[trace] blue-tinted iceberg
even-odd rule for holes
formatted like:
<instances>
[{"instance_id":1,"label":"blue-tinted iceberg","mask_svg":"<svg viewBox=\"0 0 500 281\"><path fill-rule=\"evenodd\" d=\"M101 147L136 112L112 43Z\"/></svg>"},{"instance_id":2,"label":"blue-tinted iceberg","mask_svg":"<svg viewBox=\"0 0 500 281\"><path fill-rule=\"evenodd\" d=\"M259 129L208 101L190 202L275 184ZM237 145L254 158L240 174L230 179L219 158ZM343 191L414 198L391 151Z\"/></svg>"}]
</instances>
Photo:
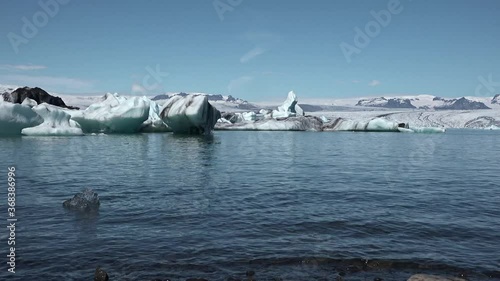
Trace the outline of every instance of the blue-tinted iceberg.
<instances>
[{"instance_id":1,"label":"blue-tinted iceberg","mask_svg":"<svg viewBox=\"0 0 500 281\"><path fill-rule=\"evenodd\" d=\"M148 99L149 105L150 103L149 115L148 119L142 123L140 131L143 132L151 133L160 132L167 132L172 130L163 122L163 121L160 117L161 110L159 105L154 101Z\"/></svg>"},{"instance_id":2,"label":"blue-tinted iceberg","mask_svg":"<svg viewBox=\"0 0 500 281\"><path fill-rule=\"evenodd\" d=\"M43 119L27 105L15 104L8 102L0 101L0 135L21 135L21 131L25 128L36 126L42 123Z\"/></svg>"},{"instance_id":3,"label":"blue-tinted iceberg","mask_svg":"<svg viewBox=\"0 0 500 281\"><path fill-rule=\"evenodd\" d=\"M172 129L174 133L189 134L210 134L218 120L221 118L220 112L208 102L207 96L203 95L188 95L184 96L176 96L170 99L164 106L160 116L167 126Z\"/></svg>"},{"instance_id":4,"label":"blue-tinted iceberg","mask_svg":"<svg viewBox=\"0 0 500 281\"><path fill-rule=\"evenodd\" d=\"M99 132L110 133L132 133L139 132L142 127L144 122L149 119L150 104L150 100L144 97L122 97L117 94L109 94L105 94L104 101L90 105L85 111L68 111L71 115L73 120L77 121L81 126L85 133L95 133Z\"/></svg>"},{"instance_id":5,"label":"blue-tinted iceberg","mask_svg":"<svg viewBox=\"0 0 500 281\"><path fill-rule=\"evenodd\" d=\"M70 120L71 116L60 108L58 107L43 103L32 108L33 111L43 118L43 123L35 127L25 128L20 132L24 135L35 136L64 136L83 135L83 131L78 123L72 120Z\"/></svg>"}]
</instances>

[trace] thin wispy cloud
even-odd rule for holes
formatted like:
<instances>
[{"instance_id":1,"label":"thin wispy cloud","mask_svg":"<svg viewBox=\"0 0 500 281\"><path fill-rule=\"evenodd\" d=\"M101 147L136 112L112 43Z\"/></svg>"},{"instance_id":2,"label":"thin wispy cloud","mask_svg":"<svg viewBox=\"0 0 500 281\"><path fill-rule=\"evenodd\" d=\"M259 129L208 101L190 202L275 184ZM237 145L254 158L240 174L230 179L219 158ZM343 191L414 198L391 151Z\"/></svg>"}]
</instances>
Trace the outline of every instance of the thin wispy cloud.
<instances>
[{"instance_id":1,"label":"thin wispy cloud","mask_svg":"<svg viewBox=\"0 0 500 281\"><path fill-rule=\"evenodd\" d=\"M281 41L280 36L277 35L270 32L248 32L243 35L242 40L251 42L255 47L249 51L244 54L240 59L240 63L246 63L252 60L265 53L271 49Z\"/></svg>"},{"instance_id":2,"label":"thin wispy cloud","mask_svg":"<svg viewBox=\"0 0 500 281\"><path fill-rule=\"evenodd\" d=\"M356 80L352 80L351 82L355 84L357 84L361 82L362 81Z\"/></svg>"},{"instance_id":3,"label":"thin wispy cloud","mask_svg":"<svg viewBox=\"0 0 500 281\"><path fill-rule=\"evenodd\" d=\"M0 65L0 69L4 70L15 71L25 71L40 70L45 69L48 67L41 65L30 65L32 64L24 65L20 65L2 64L4 65Z\"/></svg>"},{"instance_id":4,"label":"thin wispy cloud","mask_svg":"<svg viewBox=\"0 0 500 281\"><path fill-rule=\"evenodd\" d=\"M240 58L240 62L242 63L246 63L262 54L266 52L266 51L264 48L260 47L255 47L255 48L251 50L245 54Z\"/></svg>"},{"instance_id":5,"label":"thin wispy cloud","mask_svg":"<svg viewBox=\"0 0 500 281\"><path fill-rule=\"evenodd\" d=\"M73 78L64 77L44 76L37 76L17 74L10 74L6 75L0 75L0 80L8 84L12 84L16 85L25 86L35 87L35 86L43 88L49 91L60 92L68 91L73 92L84 92L93 90L94 82Z\"/></svg>"},{"instance_id":6,"label":"thin wispy cloud","mask_svg":"<svg viewBox=\"0 0 500 281\"><path fill-rule=\"evenodd\" d=\"M374 87L379 85L382 83L378 80L372 80L368 85L372 87Z\"/></svg>"}]
</instances>

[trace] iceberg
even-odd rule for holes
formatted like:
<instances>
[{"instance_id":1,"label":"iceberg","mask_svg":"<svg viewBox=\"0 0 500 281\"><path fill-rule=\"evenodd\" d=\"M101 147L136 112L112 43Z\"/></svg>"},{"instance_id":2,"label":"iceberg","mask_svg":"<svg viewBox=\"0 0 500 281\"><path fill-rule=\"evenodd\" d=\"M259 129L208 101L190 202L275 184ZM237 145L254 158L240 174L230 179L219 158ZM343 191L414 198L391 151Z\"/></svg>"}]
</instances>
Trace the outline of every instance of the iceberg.
<instances>
[{"instance_id":1,"label":"iceberg","mask_svg":"<svg viewBox=\"0 0 500 281\"><path fill-rule=\"evenodd\" d=\"M497 125L492 125L483 129L488 130L500 130L500 127L496 126Z\"/></svg>"},{"instance_id":2,"label":"iceberg","mask_svg":"<svg viewBox=\"0 0 500 281\"><path fill-rule=\"evenodd\" d=\"M233 123L221 122L217 123L215 129L218 130L257 131L322 131L322 126L323 124L320 118L316 117L308 116L301 116L297 117L290 117L279 119L267 119L259 120L255 122L248 122L232 124Z\"/></svg>"},{"instance_id":3,"label":"iceberg","mask_svg":"<svg viewBox=\"0 0 500 281\"><path fill-rule=\"evenodd\" d=\"M104 97L103 101L93 104L83 111L66 111L72 116L71 118L80 124L85 133L136 133L142 128L143 124L150 116L150 103L146 97L122 97L117 94L112 94L108 93Z\"/></svg>"},{"instance_id":4,"label":"iceberg","mask_svg":"<svg viewBox=\"0 0 500 281\"><path fill-rule=\"evenodd\" d=\"M1 101L0 104L0 135L21 135L21 131L25 128L36 126L43 123L43 118L35 112L27 105L15 104L9 102L5 102Z\"/></svg>"},{"instance_id":5,"label":"iceberg","mask_svg":"<svg viewBox=\"0 0 500 281\"><path fill-rule=\"evenodd\" d=\"M399 132L399 124L382 118L376 118L366 121L360 121L348 120L341 118L337 119L325 124L323 127L323 131L354 131L377 132Z\"/></svg>"},{"instance_id":6,"label":"iceberg","mask_svg":"<svg viewBox=\"0 0 500 281\"><path fill-rule=\"evenodd\" d=\"M70 120L71 116L67 113L58 107L43 103L32 108L37 114L43 118L44 122L36 127L31 127L22 129L21 134L31 136L66 136L83 135L83 131L78 123L72 120Z\"/></svg>"},{"instance_id":7,"label":"iceberg","mask_svg":"<svg viewBox=\"0 0 500 281\"><path fill-rule=\"evenodd\" d=\"M165 104L160 116L165 123L172 129L174 133L189 134L210 134L218 120L221 119L221 113L208 102L208 97L203 95L188 95L184 96L176 96L172 98Z\"/></svg>"},{"instance_id":8,"label":"iceberg","mask_svg":"<svg viewBox=\"0 0 500 281\"><path fill-rule=\"evenodd\" d=\"M150 133L161 132L168 132L172 130L163 122L163 121L160 117L160 106L154 101L150 100L146 98L150 105L149 113L149 117L148 118L141 126L140 132L145 132Z\"/></svg>"},{"instance_id":9,"label":"iceberg","mask_svg":"<svg viewBox=\"0 0 500 281\"><path fill-rule=\"evenodd\" d=\"M279 106L277 110L273 110L272 115L273 118L283 118L297 116L304 116L304 112L301 107L297 104L298 100L296 94L292 91L291 90L288 94L287 98L284 103L280 106Z\"/></svg>"},{"instance_id":10,"label":"iceberg","mask_svg":"<svg viewBox=\"0 0 500 281\"><path fill-rule=\"evenodd\" d=\"M398 128L400 132L419 133L425 133L429 134L436 133L445 133L446 131L446 129L444 128L432 127L411 127L407 129L405 128Z\"/></svg>"}]
</instances>

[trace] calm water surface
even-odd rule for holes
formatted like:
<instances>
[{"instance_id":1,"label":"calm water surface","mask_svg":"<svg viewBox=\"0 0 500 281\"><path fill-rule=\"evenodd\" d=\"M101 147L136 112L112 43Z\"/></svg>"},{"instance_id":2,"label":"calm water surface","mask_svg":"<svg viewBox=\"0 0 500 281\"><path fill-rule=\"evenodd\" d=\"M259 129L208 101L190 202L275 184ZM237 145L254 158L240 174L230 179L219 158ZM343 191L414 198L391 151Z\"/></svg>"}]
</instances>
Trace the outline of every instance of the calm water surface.
<instances>
[{"instance_id":1,"label":"calm water surface","mask_svg":"<svg viewBox=\"0 0 500 281\"><path fill-rule=\"evenodd\" d=\"M472 280L500 280L500 132L463 130L453 130L443 134L257 132L216 132L212 138L175 136L171 134L118 135L74 137L35 137L0 138L1 180L6 187L8 165L17 165L17 253L16 275L7 274L7 229L2 230L0 253L4 260L0 280L90 280L98 264L107 270L112 280L151 280L158 279L185 280L191 276L211 280L226 280L230 277L246 280L245 271L255 270L257 280L334 280L338 274L345 274L345 280L372 280L377 276L389 280L406 280L412 273L420 272L456 275L464 272ZM100 194L101 206L98 214L82 215L64 210L61 203L85 188L91 188ZM6 220L6 188L1 188L3 215Z\"/></svg>"}]
</instances>

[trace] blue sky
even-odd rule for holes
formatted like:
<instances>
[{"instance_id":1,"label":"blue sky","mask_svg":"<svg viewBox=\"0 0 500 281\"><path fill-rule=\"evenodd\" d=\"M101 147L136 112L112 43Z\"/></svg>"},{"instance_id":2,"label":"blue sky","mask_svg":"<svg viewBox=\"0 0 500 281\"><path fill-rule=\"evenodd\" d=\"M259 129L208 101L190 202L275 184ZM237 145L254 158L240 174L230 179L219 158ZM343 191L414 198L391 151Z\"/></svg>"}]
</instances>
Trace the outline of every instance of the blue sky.
<instances>
[{"instance_id":1,"label":"blue sky","mask_svg":"<svg viewBox=\"0 0 500 281\"><path fill-rule=\"evenodd\" d=\"M82 94L112 92L142 94L184 91L228 94L254 101L281 98L292 89L302 98L331 98L401 94L430 94L448 97L472 96L479 82L477 77L493 75L494 80L500 80L500 0L458 0L355 0L282 1L254 0L183 0L155 1L55 0L27 1L7 0L1 2L0 31L0 84L40 86L51 92ZM357 27L370 41L355 40ZM390 19L381 16L378 22L371 11L380 15L390 15ZM346 56L341 44L352 53Z\"/></svg>"}]
</instances>

